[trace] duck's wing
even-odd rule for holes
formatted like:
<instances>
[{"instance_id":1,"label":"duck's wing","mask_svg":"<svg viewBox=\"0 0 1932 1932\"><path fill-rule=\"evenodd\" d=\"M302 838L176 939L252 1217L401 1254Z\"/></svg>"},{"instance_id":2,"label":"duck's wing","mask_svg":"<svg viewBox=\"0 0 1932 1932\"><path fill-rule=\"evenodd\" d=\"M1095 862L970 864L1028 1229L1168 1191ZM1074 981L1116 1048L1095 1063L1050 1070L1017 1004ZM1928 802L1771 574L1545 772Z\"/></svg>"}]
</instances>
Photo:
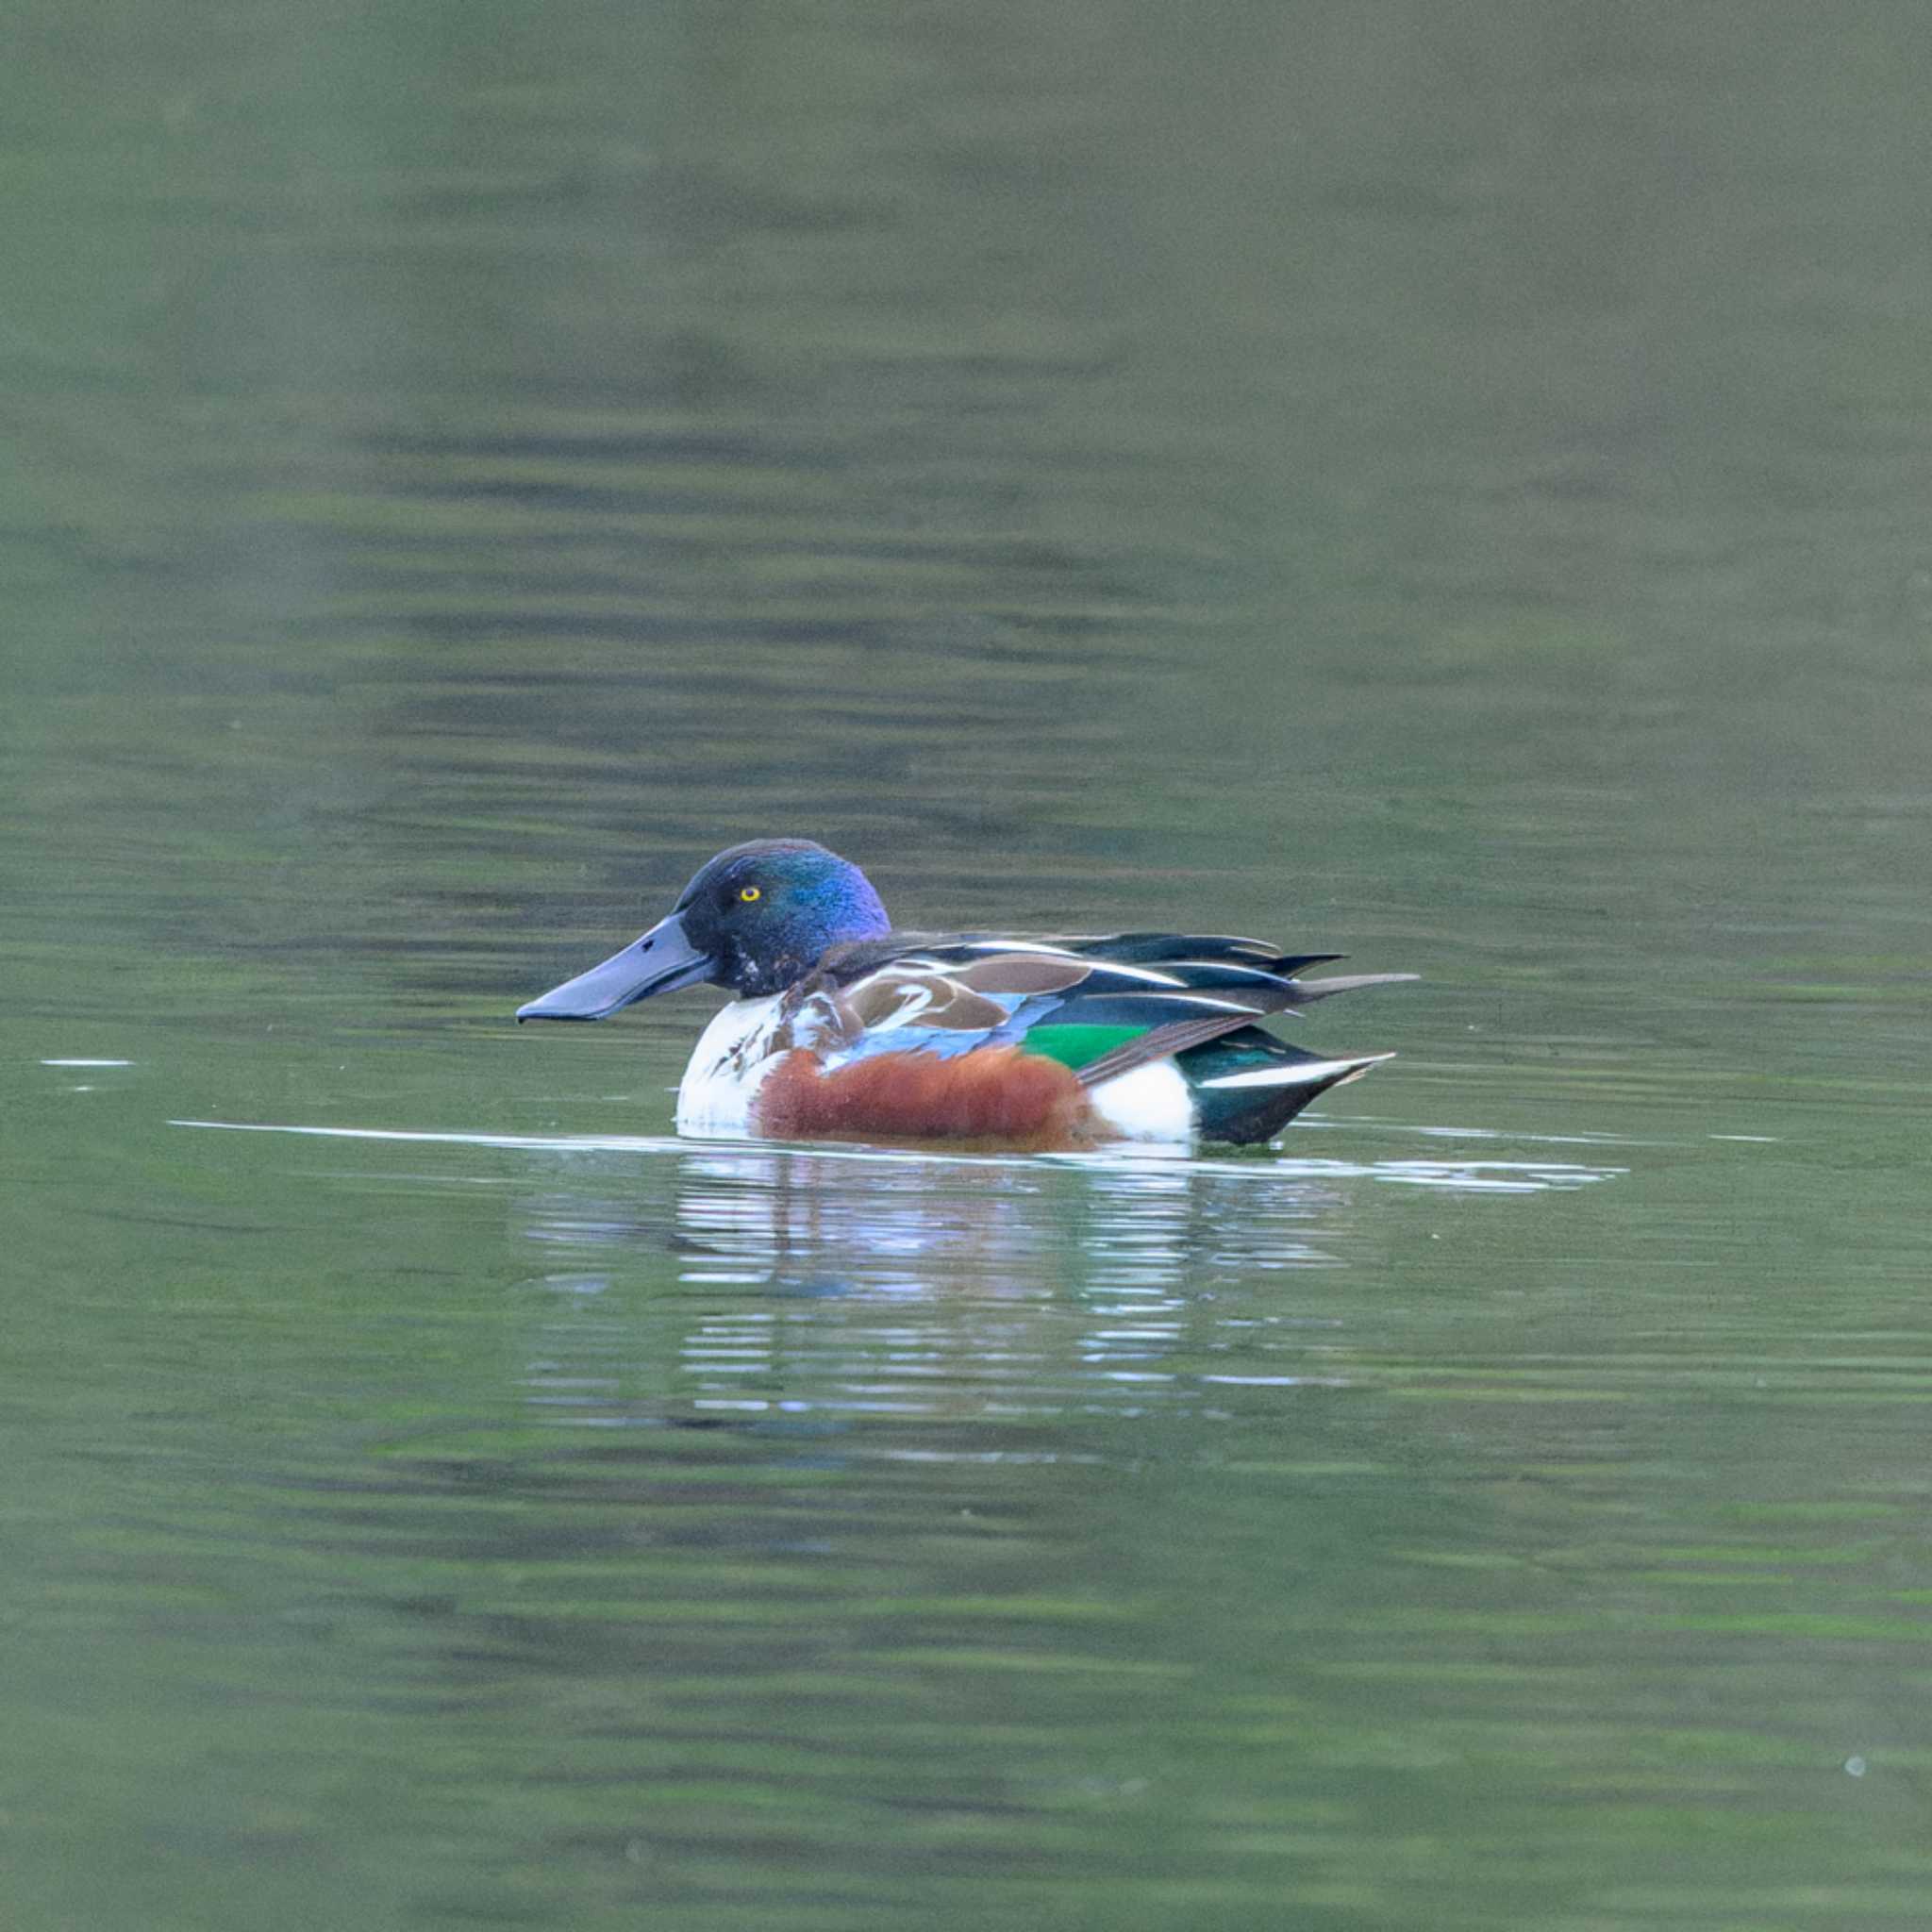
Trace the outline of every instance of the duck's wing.
<instances>
[{"instance_id":1,"label":"duck's wing","mask_svg":"<svg viewBox=\"0 0 1932 1932\"><path fill-rule=\"evenodd\" d=\"M839 950L822 964L824 996L839 1014L839 1058L906 1050L955 1055L989 1045L1018 1045L1074 1068L1089 1085L1210 1042L1351 987L1413 977L1408 974L1357 975L1345 979L1298 980L1295 968L1339 956L1286 955L1261 941L1213 936L1145 934L1034 938L974 934L949 936L900 935Z\"/></svg>"},{"instance_id":2,"label":"duck's wing","mask_svg":"<svg viewBox=\"0 0 1932 1932\"><path fill-rule=\"evenodd\" d=\"M1304 968L1341 959L1341 954L1287 954L1270 941L1224 935L1130 932L1109 935L1018 935L980 932L951 934L898 932L837 949L832 958L846 962L839 970L845 975L915 954L941 963L966 964L989 956L1013 951L1056 953L1116 966L1151 968L1226 966L1237 969L1258 969L1277 977L1290 977Z\"/></svg>"}]
</instances>

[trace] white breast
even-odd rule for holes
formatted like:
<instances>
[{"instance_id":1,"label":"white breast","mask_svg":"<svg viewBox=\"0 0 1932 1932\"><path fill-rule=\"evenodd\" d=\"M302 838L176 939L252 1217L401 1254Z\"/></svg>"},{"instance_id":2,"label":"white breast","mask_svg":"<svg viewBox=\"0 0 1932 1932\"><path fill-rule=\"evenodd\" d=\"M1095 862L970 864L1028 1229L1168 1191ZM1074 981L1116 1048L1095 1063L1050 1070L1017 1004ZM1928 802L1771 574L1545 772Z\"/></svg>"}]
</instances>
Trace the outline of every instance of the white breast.
<instances>
[{"instance_id":1,"label":"white breast","mask_svg":"<svg viewBox=\"0 0 1932 1932\"><path fill-rule=\"evenodd\" d=\"M680 1084L676 1112L676 1130L689 1135L742 1137L748 1133L751 1103L774 1062L771 1055L771 1040L776 1025L781 995L728 1004L714 1016L696 1044Z\"/></svg>"}]
</instances>

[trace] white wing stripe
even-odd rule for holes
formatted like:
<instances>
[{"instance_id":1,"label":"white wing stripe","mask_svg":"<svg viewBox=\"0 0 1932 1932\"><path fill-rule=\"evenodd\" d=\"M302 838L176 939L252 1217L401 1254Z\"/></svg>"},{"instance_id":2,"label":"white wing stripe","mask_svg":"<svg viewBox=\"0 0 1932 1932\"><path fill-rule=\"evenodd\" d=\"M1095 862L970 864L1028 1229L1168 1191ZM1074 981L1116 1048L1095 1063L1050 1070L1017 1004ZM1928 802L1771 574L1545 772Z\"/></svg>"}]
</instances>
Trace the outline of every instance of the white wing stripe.
<instances>
[{"instance_id":1,"label":"white wing stripe","mask_svg":"<svg viewBox=\"0 0 1932 1932\"><path fill-rule=\"evenodd\" d=\"M1217 1011L1245 1014L1257 1020L1270 1016L1269 1010L1247 1002L1222 999L1201 993L1177 993L1172 999L1162 1003L1161 1010L1165 1012L1169 1008L1197 1008Z\"/></svg>"},{"instance_id":2,"label":"white wing stripe","mask_svg":"<svg viewBox=\"0 0 1932 1932\"><path fill-rule=\"evenodd\" d=\"M1202 1081L1197 1084L1204 1089L1238 1089L1311 1084L1330 1079L1352 1069L1358 1070L1393 1056L1385 1054L1366 1057L1357 1059L1316 1061L1267 1067Z\"/></svg>"},{"instance_id":3,"label":"white wing stripe","mask_svg":"<svg viewBox=\"0 0 1932 1932\"><path fill-rule=\"evenodd\" d=\"M1040 955L1061 958L1081 958L1085 957L1051 943L1010 940L960 941L961 949L980 952Z\"/></svg>"},{"instance_id":4,"label":"white wing stripe","mask_svg":"<svg viewBox=\"0 0 1932 1932\"><path fill-rule=\"evenodd\" d=\"M1103 958L1092 961L1096 967L1110 973L1165 987L1181 987L1186 983L1174 975L1158 972L1151 969L1132 966Z\"/></svg>"}]
</instances>

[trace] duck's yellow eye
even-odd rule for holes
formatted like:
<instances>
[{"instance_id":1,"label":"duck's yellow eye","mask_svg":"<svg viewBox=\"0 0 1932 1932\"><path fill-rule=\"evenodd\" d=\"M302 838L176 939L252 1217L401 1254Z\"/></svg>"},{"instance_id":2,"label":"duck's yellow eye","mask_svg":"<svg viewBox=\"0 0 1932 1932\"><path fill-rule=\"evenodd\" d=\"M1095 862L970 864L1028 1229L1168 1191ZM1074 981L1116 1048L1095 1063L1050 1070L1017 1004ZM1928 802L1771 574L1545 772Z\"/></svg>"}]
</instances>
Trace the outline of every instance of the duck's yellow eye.
<instances>
[{"instance_id":1,"label":"duck's yellow eye","mask_svg":"<svg viewBox=\"0 0 1932 1932\"><path fill-rule=\"evenodd\" d=\"M761 897L761 889L754 885L747 885L740 889L738 896L742 903L754 903Z\"/></svg>"}]
</instances>

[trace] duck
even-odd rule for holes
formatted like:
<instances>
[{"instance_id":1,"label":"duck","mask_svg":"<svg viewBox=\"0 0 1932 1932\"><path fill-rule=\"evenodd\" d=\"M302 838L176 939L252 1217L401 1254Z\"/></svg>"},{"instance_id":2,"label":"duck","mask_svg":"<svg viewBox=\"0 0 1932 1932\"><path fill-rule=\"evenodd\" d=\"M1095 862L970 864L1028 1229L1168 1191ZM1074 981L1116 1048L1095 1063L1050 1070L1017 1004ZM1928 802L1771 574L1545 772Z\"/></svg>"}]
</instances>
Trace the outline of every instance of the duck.
<instances>
[{"instance_id":1,"label":"duck","mask_svg":"<svg viewBox=\"0 0 1932 1932\"><path fill-rule=\"evenodd\" d=\"M677 1091L676 1128L682 1136L813 1141L965 1143L1033 1151L1078 1150L1112 1141L1249 1144L1270 1141L1318 1095L1355 1080L1392 1054L1323 1057L1290 1044L1258 1024L1347 991L1415 979L1411 973L1298 978L1341 954L1290 954L1262 940L1162 932L1025 937L999 932L926 933L896 930L860 867L806 838L765 838L729 847L700 867L666 916L621 951L519 1008L517 1021L599 1022L643 999L703 983L734 995L702 1031Z\"/></svg>"}]
</instances>

